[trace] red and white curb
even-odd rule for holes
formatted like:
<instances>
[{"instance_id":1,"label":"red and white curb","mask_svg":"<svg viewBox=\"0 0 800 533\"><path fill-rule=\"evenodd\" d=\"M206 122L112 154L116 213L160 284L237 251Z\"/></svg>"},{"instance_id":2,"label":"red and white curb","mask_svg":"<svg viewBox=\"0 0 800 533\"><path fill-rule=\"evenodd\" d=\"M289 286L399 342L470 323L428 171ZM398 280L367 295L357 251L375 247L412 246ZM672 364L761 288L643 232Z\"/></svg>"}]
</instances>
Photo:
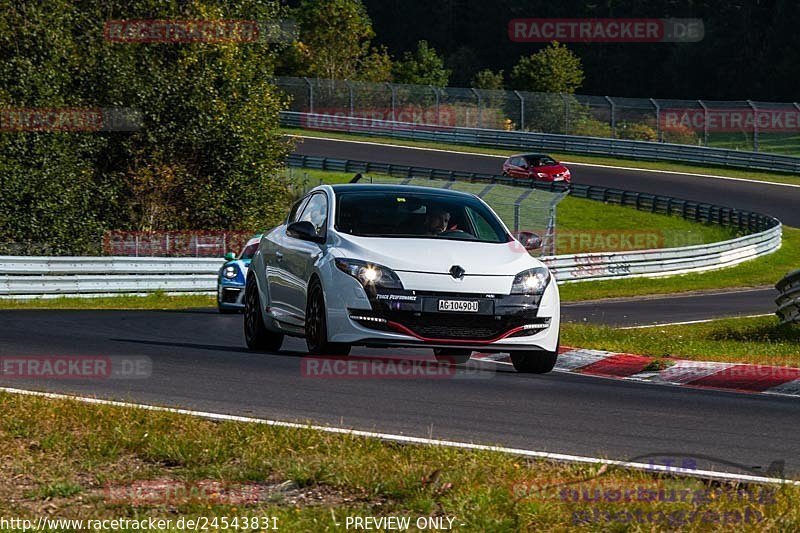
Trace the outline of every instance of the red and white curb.
<instances>
[{"instance_id":1,"label":"red and white curb","mask_svg":"<svg viewBox=\"0 0 800 533\"><path fill-rule=\"evenodd\" d=\"M800 397L800 368L764 365L654 358L640 355L566 347L561 347L558 360L554 370L558 371L664 385L790 396ZM505 364L511 363L506 354L473 354L474 359ZM660 369L655 366L662 363L667 366Z\"/></svg>"}]
</instances>

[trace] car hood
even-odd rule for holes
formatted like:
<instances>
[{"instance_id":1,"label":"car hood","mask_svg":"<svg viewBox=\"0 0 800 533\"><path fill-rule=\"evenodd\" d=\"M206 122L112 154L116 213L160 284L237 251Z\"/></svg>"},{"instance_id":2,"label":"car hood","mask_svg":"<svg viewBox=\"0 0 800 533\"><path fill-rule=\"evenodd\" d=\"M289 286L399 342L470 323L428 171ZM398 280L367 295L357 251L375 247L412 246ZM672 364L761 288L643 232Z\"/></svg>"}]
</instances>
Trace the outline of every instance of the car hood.
<instances>
[{"instance_id":1,"label":"car hood","mask_svg":"<svg viewBox=\"0 0 800 533\"><path fill-rule=\"evenodd\" d=\"M452 266L457 265L463 268L467 275L513 276L524 270L544 265L529 254L517 241L499 244L431 238L392 238L360 237L343 234L338 234L335 256L373 262L397 271L434 273L447 274Z\"/></svg>"}]
</instances>

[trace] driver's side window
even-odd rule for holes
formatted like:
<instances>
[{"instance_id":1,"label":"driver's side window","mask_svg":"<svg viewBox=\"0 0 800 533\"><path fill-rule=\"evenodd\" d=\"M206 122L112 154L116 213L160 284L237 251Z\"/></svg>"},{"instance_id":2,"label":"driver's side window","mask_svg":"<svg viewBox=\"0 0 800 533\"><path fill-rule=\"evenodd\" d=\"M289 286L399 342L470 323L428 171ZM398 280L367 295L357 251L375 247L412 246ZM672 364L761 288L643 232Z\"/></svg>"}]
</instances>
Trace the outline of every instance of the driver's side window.
<instances>
[{"instance_id":1,"label":"driver's side window","mask_svg":"<svg viewBox=\"0 0 800 533\"><path fill-rule=\"evenodd\" d=\"M328 208L327 199L324 193L316 193L311 196L306 204L297 220L300 221L308 221L314 226L317 236L323 237L326 235L327 215Z\"/></svg>"}]
</instances>

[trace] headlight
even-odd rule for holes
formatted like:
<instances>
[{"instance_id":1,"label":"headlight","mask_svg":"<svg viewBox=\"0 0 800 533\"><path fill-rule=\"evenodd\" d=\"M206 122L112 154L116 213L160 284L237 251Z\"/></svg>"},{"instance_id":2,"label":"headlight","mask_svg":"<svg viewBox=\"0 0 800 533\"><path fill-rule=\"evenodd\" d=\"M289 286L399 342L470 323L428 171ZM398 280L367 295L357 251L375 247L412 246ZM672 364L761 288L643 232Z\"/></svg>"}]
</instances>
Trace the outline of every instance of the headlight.
<instances>
[{"instance_id":1,"label":"headlight","mask_svg":"<svg viewBox=\"0 0 800 533\"><path fill-rule=\"evenodd\" d=\"M512 286L511 294L522 294L526 295L543 294L550 280L550 274L548 269L543 267L538 267L521 272L515 276Z\"/></svg>"},{"instance_id":2,"label":"headlight","mask_svg":"<svg viewBox=\"0 0 800 533\"><path fill-rule=\"evenodd\" d=\"M228 279L232 279L236 277L238 273L236 267L232 266L228 266L224 268L223 272L223 276Z\"/></svg>"},{"instance_id":3,"label":"headlight","mask_svg":"<svg viewBox=\"0 0 800 533\"><path fill-rule=\"evenodd\" d=\"M547 178L548 176L548 174L540 172L538 172L537 175L540 178Z\"/></svg>"},{"instance_id":4,"label":"headlight","mask_svg":"<svg viewBox=\"0 0 800 533\"><path fill-rule=\"evenodd\" d=\"M341 271L357 279L365 288L369 286L387 289L403 289L402 283L396 273L386 267L358 260L350 259L336 259L335 264Z\"/></svg>"}]
</instances>

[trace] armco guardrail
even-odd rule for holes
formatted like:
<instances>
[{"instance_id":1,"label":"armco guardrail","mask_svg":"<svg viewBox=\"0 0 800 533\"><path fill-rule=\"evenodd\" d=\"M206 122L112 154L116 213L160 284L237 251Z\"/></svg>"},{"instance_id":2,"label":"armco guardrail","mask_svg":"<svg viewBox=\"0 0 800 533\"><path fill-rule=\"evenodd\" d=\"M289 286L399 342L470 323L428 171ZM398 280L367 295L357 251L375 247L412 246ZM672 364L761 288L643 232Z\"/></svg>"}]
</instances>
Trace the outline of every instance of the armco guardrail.
<instances>
[{"instance_id":1,"label":"armco guardrail","mask_svg":"<svg viewBox=\"0 0 800 533\"><path fill-rule=\"evenodd\" d=\"M215 290L216 272L224 261L220 258L147 258L125 257L42 257L0 256L0 296L15 298L42 296L81 295L85 296L120 293L140 293L157 291L207 293Z\"/></svg>"},{"instance_id":2,"label":"armco guardrail","mask_svg":"<svg viewBox=\"0 0 800 533\"><path fill-rule=\"evenodd\" d=\"M694 163L705 165L787 172L800 172L800 157L697 146L581 136L455 127L445 127L370 119L283 111L279 116L284 126L376 136L386 136L399 139L501 148L525 151L535 150L599 155L647 160Z\"/></svg>"},{"instance_id":3,"label":"armco guardrail","mask_svg":"<svg viewBox=\"0 0 800 533\"><path fill-rule=\"evenodd\" d=\"M800 323L800 269L789 274L776 284L776 288L780 293L779 297L775 300L778 307L776 313L780 319L782 324L795 323Z\"/></svg>"}]
</instances>

